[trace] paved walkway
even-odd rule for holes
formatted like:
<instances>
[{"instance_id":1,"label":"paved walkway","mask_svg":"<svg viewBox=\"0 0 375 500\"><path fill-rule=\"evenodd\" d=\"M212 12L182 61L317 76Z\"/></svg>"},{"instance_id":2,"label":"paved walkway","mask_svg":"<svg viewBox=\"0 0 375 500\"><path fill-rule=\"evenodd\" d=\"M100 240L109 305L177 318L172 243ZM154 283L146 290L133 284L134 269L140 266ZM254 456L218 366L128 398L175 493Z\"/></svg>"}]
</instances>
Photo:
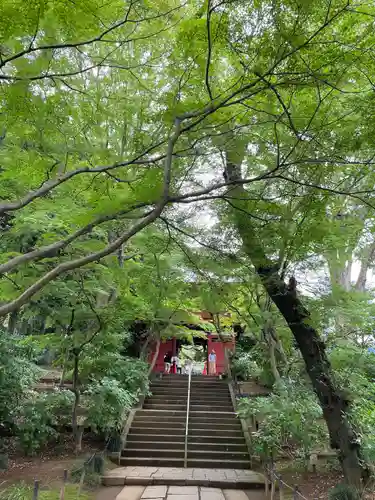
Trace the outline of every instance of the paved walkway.
<instances>
[{"instance_id":1,"label":"paved walkway","mask_svg":"<svg viewBox=\"0 0 375 500\"><path fill-rule=\"evenodd\" d=\"M139 486L125 486L116 497L116 500L265 500L264 492L255 490L246 491L242 490L223 489L215 488L192 486L173 486L158 485L149 487Z\"/></svg>"},{"instance_id":2,"label":"paved walkway","mask_svg":"<svg viewBox=\"0 0 375 500\"><path fill-rule=\"evenodd\" d=\"M103 484L107 486L135 485L142 486L160 485L179 486L197 486L228 489L260 489L264 491L265 478L262 474L248 470L222 469L184 468L152 467L141 467L130 466L126 467L119 467L111 470L106 473L103 478ZM209 500L205 498L183 499L186 500ZM220 497L211 500L224 500ZM152 498L165 498L163 496ZM179 500L174 498L166 500Z\"/></svg>"}]
</instances>

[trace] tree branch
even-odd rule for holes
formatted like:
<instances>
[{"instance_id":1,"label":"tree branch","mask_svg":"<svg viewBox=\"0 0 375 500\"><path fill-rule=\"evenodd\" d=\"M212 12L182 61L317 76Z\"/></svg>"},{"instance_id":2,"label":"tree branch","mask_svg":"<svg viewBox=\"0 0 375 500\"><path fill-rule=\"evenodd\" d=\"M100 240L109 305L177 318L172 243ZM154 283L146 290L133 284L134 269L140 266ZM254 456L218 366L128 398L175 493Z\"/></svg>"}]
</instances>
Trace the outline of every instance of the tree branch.
<instances>
[{"instance_id":1,"label":"tree branch","mask_svg":"<svg viewBox=\"0 0 375 500\"><path fill-rule=\"evenodd\" d=\"M211 37L211 29L210 25L211 15L211 1L209 0L207 2L207 14L206 18L207 38L208 47L207 52L207 56L205 72L205 82L208 94L211 101L213 100L213 95L211 90L209 81L210 77L209 72L210 68L212 48Z\"/></svg>"},{"instance_id":2,"label":"tree branch","mask_svg":"<svg viewBox=\"0 0 375 500\"><path fill-rule=\"evenodd\" d=\"M181 123L179 119L175 119L175 123L174 130L169 139L167 151L165 159L164 176L164 186L162 196L155 208L127 231L103 249L85 256L60 264L45 274L19 296L15 299L8 303L0 306L0 317L8 314L28 302L30 298L46 286L50 282L65 273L84 266L92 262L98 261L114 252L133 236L156 220L159 216L168 202L169 190L170 189L173 154L174 147L180 135L181 129ZM133 258L135 256L128 256L125 260Z\"/></svg>"}]
</instances>

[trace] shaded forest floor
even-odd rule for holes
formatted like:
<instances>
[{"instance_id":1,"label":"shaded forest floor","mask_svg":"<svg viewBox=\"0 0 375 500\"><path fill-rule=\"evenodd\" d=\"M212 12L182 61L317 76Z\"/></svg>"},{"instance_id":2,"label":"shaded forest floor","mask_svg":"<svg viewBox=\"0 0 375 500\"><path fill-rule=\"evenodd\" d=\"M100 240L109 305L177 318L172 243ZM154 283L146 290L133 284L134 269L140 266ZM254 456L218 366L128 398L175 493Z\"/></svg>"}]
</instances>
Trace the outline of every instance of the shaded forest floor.
<instances>
[{"instance_id":1,"label":"shaded forest floor","mask_svg":"<svg viewBox=\"0 0 375 500\"><path fill-rule=\"evenodd\" d=\"M103 451L105 445L88 437L83 439L82 452L78 455L76 454L73 439L69 433L61 436L59 443L51 445L47 448L43 449L34 456L26 456L17 450L13 439L9 439L5 441L5 450L8 454L8 468L4 471L0 471L0 487L3 488L18 482L32 483L36 479L40 481L41 485L53 485L62 481L64 470L70 470L77 460L90 456L94 453Z\"/></svg>"},{"instance_id":2,"label":"shaded forest floor","mask_svg":"<svg viewBox=\"0 0 375 500\"><path fill-rule=\"evenodd\" d=\"M41 486L60 486L63 476L64 470L70 470L78 459L90 456L94 453L103 451L105 445L86 436L83 441L83 451L78 457L74 450L74 444L71 435L64 435L59 443L44 450L32 457L26 457L17 451L12 440L8 440L6 448L9 455L8 470L0 472L0 488L2 489L14 484L21 482L32 484L35 479L39 479ZM291 486L298 485L299 490L305 498L313 500L327 499L329 490L344 479L338 471L334 471L323 468L316 473L293 471L289 468L281 473L284 481ZM107 499L111 488L97 488L95 493ZM370 500L375 500L375 492L365 497ZM285 498L291 498L289 492L285 488ZM116 465L106 463L111 467L116 467Z\"/></svg>"}]
</instances>

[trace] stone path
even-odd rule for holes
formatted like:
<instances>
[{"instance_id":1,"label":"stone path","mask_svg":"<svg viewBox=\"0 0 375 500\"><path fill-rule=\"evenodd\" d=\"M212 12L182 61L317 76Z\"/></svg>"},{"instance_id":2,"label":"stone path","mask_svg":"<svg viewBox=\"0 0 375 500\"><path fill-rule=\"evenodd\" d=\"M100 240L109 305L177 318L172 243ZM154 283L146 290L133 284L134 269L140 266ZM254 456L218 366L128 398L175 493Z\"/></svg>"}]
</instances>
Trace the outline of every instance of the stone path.
<instances>
[{"instance_id":1,"label":"stone path","mask_svg":"<svg viewBox=\"0 0 375 500\"><path fill-rule=\"evenodd\" d=\"M192 486L174 486L156 485L147 487L141 486L125 486L116 497L116 500L265 500L264 491L250 490L250 491L226 489Z\"/></svg>"},{"instance_id":2,"label":"stone path","mask_svg":"<svg viewBox=\"0 0 375 500\"><path fill-rule=\"evenodd\" d=\"M163 485L167 484L170 486L197 486L228 489L259 489L264 491L265 478L262 474L248 470L222 469L186 468L147 467L127 466L129 467L119 467L108 471L102 479L104 485L109 486L134 485L141 486ZM223 500L223 497L219 497L210 499L201 497L202 498L181 499L169 498L166 500ZM152 498L165 498L163 497L149 497ZM234 500L241 500L239 497ZM126 500L123 498L117 500Z\"/></svg>"}]
</instances>

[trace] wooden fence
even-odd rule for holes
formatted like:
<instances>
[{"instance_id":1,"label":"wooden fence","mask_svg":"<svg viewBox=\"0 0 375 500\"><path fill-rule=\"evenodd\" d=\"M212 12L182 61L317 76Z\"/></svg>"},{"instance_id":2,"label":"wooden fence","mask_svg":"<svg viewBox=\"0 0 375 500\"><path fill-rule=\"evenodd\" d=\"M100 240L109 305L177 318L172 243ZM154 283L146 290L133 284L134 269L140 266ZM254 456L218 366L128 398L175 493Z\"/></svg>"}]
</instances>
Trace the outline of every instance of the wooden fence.
<instances>
[{"instance_id":1,"label":"wooden fence","mask_svg":"<svg viewBox=\"0 0 375 500\"><path fill-rule=\"evenodd\" d=\"M65 491L68 478L68 471L64 469L63 475L61 487L60 486L59 500L64 500L65 498ZM38 500L40 489L40 481L35 479L34 484L33 491L32 500ZM82 472L82 473L78 487L77 494L77 498L79 498L82 488L84 480L85 474L85 467Z\"/></svg>"},{"instance_id":2,"label":"wooden fence","mask_svg":"<svg viewBox=\"0 0 375 500\"><path fill-rule=\"evenodd\" d=\"M293 498L293 500L309 500L304 496L302 495L297 486L291 486L284 481L283 480L281 474L277 472L274 463L270 462L271 463L266 464L265 471L265 494L267 499L274 500L277 498L280 500L284 500L288 498Z\"/></svg>"}]
</instances>

